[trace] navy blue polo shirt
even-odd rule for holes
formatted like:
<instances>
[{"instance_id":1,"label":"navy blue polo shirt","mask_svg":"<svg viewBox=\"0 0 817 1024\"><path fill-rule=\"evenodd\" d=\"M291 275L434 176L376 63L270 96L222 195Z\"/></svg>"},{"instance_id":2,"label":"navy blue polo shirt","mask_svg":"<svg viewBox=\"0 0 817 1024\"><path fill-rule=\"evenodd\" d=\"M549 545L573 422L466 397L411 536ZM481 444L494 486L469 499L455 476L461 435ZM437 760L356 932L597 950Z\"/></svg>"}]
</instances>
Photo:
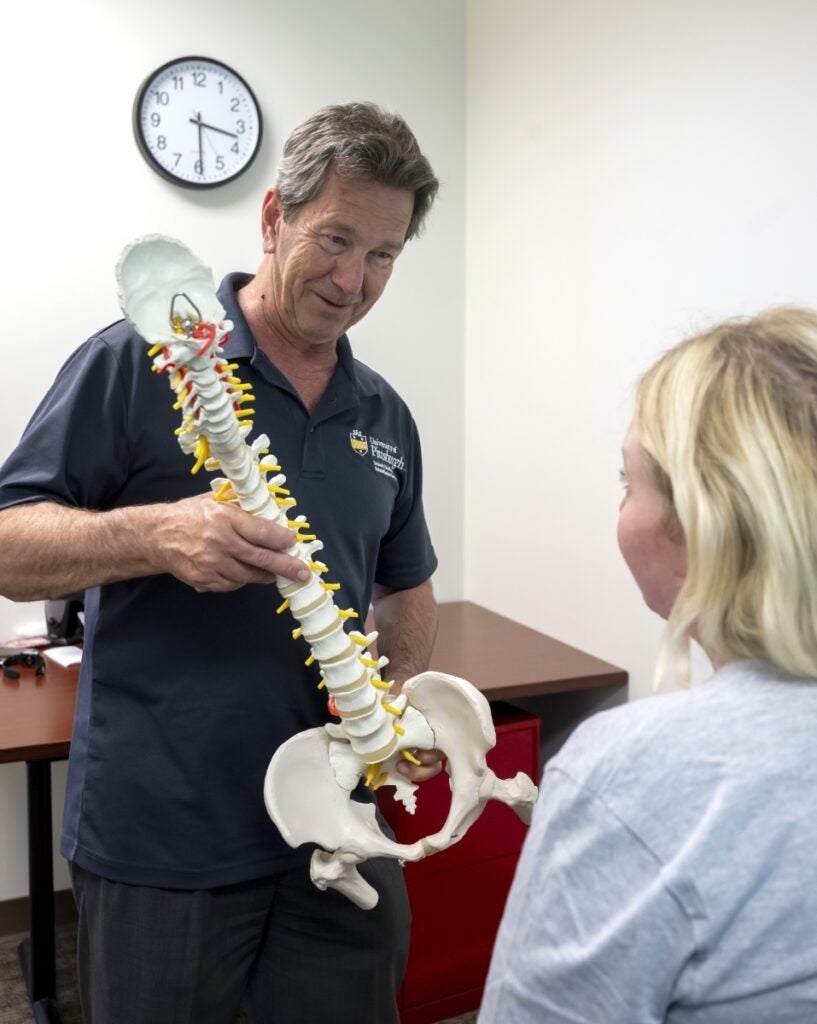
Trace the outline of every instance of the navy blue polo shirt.
<instances>
[{"instance_id":1,"label":"navy blue polo shirt","mask_svg":"<svg viewBox=\"0 0 817 1024\"><path fill-rule=\"evenodd\" d=\"M69 769L61 849L65 857L102 876L133 884L192 889L228 884L284 870L306 859L308 851L291 851L265 812L262 793L265 770L275 749L293 733L325 723L327 714L316 666L306 667L307 645L291 638L294 619L275 613L281 599L275 586L249 585L230 593L198 593L166 573L108 585L87 592L85 645ZM218 295L235 327L224 350L240 378L252 385L255 431L271 437L270 453L282 467L291 493L325 547L320 557L331 569L323 578L342 584L334 599L366 616L374 582L394 588L410 588L426 581L437 567L422 508L420 447L414 422L401 398L380 376L354 358L346 336L338 341L338 364L319 406L310 414L287 379L256 346L233 293L251 278L232 274L223 281ZM0 508L41 499L93 510L177 500L209 489L209 473L190 474L192 459L180 450L173 431L181 423L167 379L152 372L145 341L121 320L87 341L69 358L0 472Z\"/></svg>"}]
</instances>

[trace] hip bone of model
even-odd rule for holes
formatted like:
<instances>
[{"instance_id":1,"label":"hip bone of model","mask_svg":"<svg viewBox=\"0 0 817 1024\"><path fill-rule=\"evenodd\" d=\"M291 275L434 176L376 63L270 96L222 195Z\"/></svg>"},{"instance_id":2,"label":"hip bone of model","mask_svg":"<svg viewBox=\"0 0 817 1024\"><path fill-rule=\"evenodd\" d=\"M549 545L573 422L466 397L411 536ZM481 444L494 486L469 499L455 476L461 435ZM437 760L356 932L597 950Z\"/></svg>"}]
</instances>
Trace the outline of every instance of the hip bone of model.
<instances>
[{"instance_id":1,"label":"hip bone of model","mask_svg":"<svg viewBox=\"0 0 817 1024\"><path fill-rule=\"evenodd\" d=\"M291 528L294 542L287 553L304 560L312 572L304 584L279 577L276 583L283 599L277 613L289 611L297 623L292 639L306 641L310 649L306 664L317 663L335 723L301 732L283 744L272 757L263 788L267 810L287 843L294 847L310 841L321 847L312 854L311 877L318 888L333 886L365 910L376 905L378 893L359 875L356 864L379 855L415 862L460 840L491 798L510 804L524 822L529 823L537 792L532 780L521 772L509 780L498 779L486 764L486 754L497 742L489 705L480 692L464 679L432 671L413 676L394 697L382 676L389 659L366 653L378 634L346 629L356 610L338 608L332 594L340 586L322 579L329 568L314 556L324 547L303 515L287 515L296 505L264 434L248 442L252 429L249 387L233 375L238 366L227 361L221 347L233 325L217 297L211 271L180 241L153 234L126 246L117 266L120 305L127 319L148 342L155 372L167 375L183 420L176 432L181 449L195 458L194 474L203 467L223 474L210 482L216 500L235 503L248 512ZM395 770L400 757L417 762L412 751L436 748L444 752L451 790L449 813L440 831L409 844L395 843L379 829L373 804L349 799L360 778L372 789L390 785L410 814L416 809L416 785Z\"/></svg>"}]
</instances>

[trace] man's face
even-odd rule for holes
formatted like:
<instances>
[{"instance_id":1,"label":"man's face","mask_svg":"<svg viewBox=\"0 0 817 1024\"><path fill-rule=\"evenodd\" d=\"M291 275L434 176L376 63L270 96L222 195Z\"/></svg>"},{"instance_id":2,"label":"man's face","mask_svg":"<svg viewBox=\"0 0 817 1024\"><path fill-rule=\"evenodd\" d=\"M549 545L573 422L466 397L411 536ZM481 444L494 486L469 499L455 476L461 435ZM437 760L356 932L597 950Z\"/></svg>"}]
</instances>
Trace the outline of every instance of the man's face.
<instances>
[{"instance_id":1,"label":"man's face","mask_svg":"<svg viewBox=\"0 0 817 1024\"><path fill-rule=\"evenodd\" d=\"M383 292L396 259L402 249L414 205L412 192L371 182L344 179L331 171L319 196L302 207L288 224L284 221L276 189L268 191L262 211L265 253L269 254L261 272L268 275L262 286L272 291L271 314L275 327L300 348L330 344L367 313Z\"/></svg>"}]
</instances>

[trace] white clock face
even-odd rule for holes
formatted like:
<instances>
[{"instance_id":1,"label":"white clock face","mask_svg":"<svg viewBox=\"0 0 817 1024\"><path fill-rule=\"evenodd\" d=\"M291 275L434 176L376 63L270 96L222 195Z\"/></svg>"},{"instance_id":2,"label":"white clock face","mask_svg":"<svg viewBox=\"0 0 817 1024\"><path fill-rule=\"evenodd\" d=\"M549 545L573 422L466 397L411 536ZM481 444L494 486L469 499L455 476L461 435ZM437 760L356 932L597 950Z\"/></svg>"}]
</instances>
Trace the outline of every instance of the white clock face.
<instances>
[{"instance_id":1,"label":"white clock face","mask_svg":"<svg viewBox=\"0 0 817 1024\"><path fill-rule=\"evenodd\" d=\"M140 87L134 106L133 123L137 144L148 163L162 176L178 184L193 188L209 188L226 183L245 171L258 152L262 130L261 114L251 89L235 71L217 61L196 57L187 57L170 62L151 74Z\"/></svg>"}]
</instances>

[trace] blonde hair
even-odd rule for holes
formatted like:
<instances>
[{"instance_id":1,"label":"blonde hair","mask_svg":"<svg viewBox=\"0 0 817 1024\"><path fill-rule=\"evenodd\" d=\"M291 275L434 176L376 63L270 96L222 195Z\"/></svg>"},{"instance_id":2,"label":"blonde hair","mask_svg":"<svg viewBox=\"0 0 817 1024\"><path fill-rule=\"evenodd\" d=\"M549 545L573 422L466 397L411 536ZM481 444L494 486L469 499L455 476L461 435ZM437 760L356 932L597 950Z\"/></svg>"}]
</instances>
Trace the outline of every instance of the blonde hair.
<instances>
[{"instance_id":1,"label":"blonde hair","mask_svg":"<svg viewBox=\"0 0 817 1024\"><path fill-rule=\"evenodd\" d=\"M636 426L659 488L670 499L684 532L687 551L687 575L670 614L657 672L659 677L669 668L683 683L689 676L689 637L725 659L762 658L797 676L817 677L817 312L784 307L747 319L728 321L671 349L641 378L636 395Z\"/></svg>"}]
</instances>

